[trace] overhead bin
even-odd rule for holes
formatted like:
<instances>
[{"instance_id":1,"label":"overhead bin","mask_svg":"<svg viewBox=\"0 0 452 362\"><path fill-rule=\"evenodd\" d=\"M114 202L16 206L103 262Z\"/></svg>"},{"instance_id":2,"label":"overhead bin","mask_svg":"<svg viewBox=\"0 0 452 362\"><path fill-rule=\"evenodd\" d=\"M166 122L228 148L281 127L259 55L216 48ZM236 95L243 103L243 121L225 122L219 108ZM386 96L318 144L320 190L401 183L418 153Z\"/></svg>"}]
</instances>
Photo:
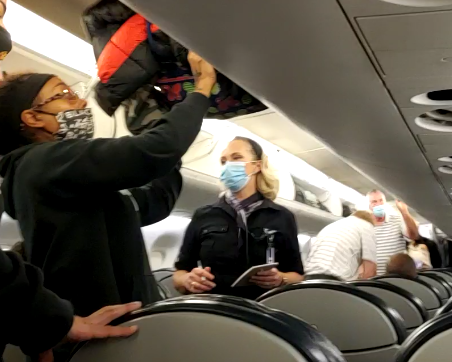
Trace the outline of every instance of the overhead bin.
<instances>
[{"instance_id":1,"label":"overhead bin","mask_svg":"<svg viewBox=\"0 0 452 362\"><path fill-rule=\"evenodd\" d=\"M184 184L182 193L175 207L173 214L182 216L191 217L196 209L203 206L214 203L218 200L221 190L218 178L204 174L188 169L183 168L182 173L184 180ZM325 211L308 206L295 201L278 198L275 202L289 209L295 216L300 233L315 235L325 226L339 219L339 218Z\"/></svg>"},{"instance_id":2,"label":"overhead bin","mask_svg":"<svg viewBox=\"0 0 452 362\"><path fill-rule=\"evenodd\" d=\"M144 15L185 46L196 51L231 79L308 131L316 135L330 148L374 181L393 193L447 232L452 232L452 226L442 214L438 205L450 204L449 196L439 186L436 178L419 149L419 145L406 125L390 94L379 76L338 1L331 0L275 1L259 1L223 2L204 0L197 1L196 7L197 21L193 22L193 6L183 0L122 0L125 4ZM284 20L275 24L275 18Z\"/></svg>"}]
</instances>

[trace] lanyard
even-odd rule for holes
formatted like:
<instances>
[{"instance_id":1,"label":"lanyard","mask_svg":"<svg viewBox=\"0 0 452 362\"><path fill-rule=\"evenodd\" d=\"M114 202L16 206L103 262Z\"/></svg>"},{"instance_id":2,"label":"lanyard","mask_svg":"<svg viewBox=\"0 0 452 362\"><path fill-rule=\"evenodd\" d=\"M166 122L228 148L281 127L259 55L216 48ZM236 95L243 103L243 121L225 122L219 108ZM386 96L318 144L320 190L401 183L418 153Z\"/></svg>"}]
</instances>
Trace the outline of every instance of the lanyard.
<instances>
[{"instance_id":1,"label":"lanyard","mask_svg":"<svg viewBox=\"0 0 452 362\"><path fill-rule=\"evenodd\" d=\"M264 229L264 232L266 236L267 240L266 260L267 264L274 263L275 261L275 252L274 237L276 233L276 231L274 230Z\"/></svg>"}]
</instances>

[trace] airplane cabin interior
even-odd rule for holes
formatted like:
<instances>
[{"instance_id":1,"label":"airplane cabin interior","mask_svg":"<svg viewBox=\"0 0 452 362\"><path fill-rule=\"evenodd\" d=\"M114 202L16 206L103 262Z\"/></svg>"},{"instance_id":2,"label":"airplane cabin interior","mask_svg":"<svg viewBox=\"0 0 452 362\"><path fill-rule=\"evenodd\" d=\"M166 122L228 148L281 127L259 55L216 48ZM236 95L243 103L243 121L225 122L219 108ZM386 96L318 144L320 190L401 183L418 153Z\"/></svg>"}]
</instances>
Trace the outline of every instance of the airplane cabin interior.
<instances>
[{"instance_id":1,"label":"airplane cabin interior","mask_svg":"<svg viewBox=\"0 0 452 362\"><path fill-rule=\"evenodd\" d=\"M94 115L94 138L136 137L129 127L129 103L123 102L110 117L98 102L97 92L100 82L94 43L85 23L87 11L96 5L118 3L154 24L182 46L195 51L229 79L265 105L265 110L231 117L205 118L198 136L182 158L183 189L169 217L141 229L149 262L162 299L118 320L118 324L140 326L136 337L91 341L78 345L71 354L70 362L168 361L319 362L446 362L452 353L452 244L452 0L244 0L240 1L184 0L70 0L8 0L4 23L12 38L14 48L0 64L4 75L27 71L58 75L79 97L85 98ZM276 203L292 213L296 222L298 245L305 269L316 241L329 226L369 208L368 192L379 190L386 195L385 222L392 217L405 221L398 199L403 201L417 226L418 235L437 251L438 263L418 269L416 278L384 274L358 280L318 279L286 284L267 291L254 301L232 296L203 293L183 295L174 283L173 277L186 231L197 209L215 203L227 190L220 180L224 166L218 161L234 137L245 137L260 144L280 182ZM0 229L0 245L5 252L24 239L18 222L2 210ZM2 360L16 362L26 359L17 347L8 346Z\"/></svg>"}]
</instances>

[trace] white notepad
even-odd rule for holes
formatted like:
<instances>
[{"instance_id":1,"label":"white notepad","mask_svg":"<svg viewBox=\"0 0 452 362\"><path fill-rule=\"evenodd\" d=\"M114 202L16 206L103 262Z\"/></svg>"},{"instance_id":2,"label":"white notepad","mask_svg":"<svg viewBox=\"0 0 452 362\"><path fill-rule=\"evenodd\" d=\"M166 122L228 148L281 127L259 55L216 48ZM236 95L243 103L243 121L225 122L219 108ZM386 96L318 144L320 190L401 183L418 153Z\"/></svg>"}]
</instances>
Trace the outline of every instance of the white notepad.
<instances>
[{"instance_id":1,"label":"white notepad","mask_svg":"<svg viewBox=\"0 0 452 362\"><path fill-rule=\"evenodd\" d=\"M280 264L276 262L276 263L265 264L261 265L254 266L250 268L246 271L238 278L235 281L232 285L232 287L239 287L253 285L255 284L251 283L250 283L249 279L256 274L261 271L267 271L278 266Z\"/></svg>"}]
</instances>

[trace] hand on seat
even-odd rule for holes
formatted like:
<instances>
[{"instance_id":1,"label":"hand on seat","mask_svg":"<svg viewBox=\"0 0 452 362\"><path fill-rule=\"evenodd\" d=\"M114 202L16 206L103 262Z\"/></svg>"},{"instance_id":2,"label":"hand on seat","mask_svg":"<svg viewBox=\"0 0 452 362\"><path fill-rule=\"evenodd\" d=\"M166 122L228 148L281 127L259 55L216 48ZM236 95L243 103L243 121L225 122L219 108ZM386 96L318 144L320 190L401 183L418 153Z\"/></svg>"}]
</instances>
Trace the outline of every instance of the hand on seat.
<instances>
[{"instance_id":1,"label":"hand on seat","mask_svg":"<svg viewBox=\"0 0 452 362\"><path fill-rule=\"evenodd\" d=\"M266 271L262 271L258 272L255 276L251 277L251 282L257 285L262 288L269 289L271 289L280 286L283 282L283 277L282 273L277 270L279 269L274 268L273 269Z\"/></svg>"},{"instance_id":2,"label":"hand on seat","mask_svg":"<svg viewBox=\"0 0 452 362\"><path fill-rule=\"evenodd\" d=\"M140 308L142 304L139 302L120 305L108 306L101 309L88 317L82 318L75 315L72 327L67 336L68 340L76 342L87 341L85 340L96 339L111 337L127 337L135 333L137 330L137 326L125 327L121 327L109 326L108 324L114 320L124 315L134 311ZM39 362L53 362L53 354L52 350L39 354Z\"/></svg>"},{"instance_id":3,"label":"hand on seat","mask_svg":"<svg viewBox=\"0 0 452 362\"><path fill-rule=\"evenodd\" d=\"M204 292L209 291L217 285L211 281L215 278L211 273L211 267L207 267L205 268L195 268L189 273L185 274L184 287L187 290L192 293L198 294Z\"/></svg>"}]
</instances>

